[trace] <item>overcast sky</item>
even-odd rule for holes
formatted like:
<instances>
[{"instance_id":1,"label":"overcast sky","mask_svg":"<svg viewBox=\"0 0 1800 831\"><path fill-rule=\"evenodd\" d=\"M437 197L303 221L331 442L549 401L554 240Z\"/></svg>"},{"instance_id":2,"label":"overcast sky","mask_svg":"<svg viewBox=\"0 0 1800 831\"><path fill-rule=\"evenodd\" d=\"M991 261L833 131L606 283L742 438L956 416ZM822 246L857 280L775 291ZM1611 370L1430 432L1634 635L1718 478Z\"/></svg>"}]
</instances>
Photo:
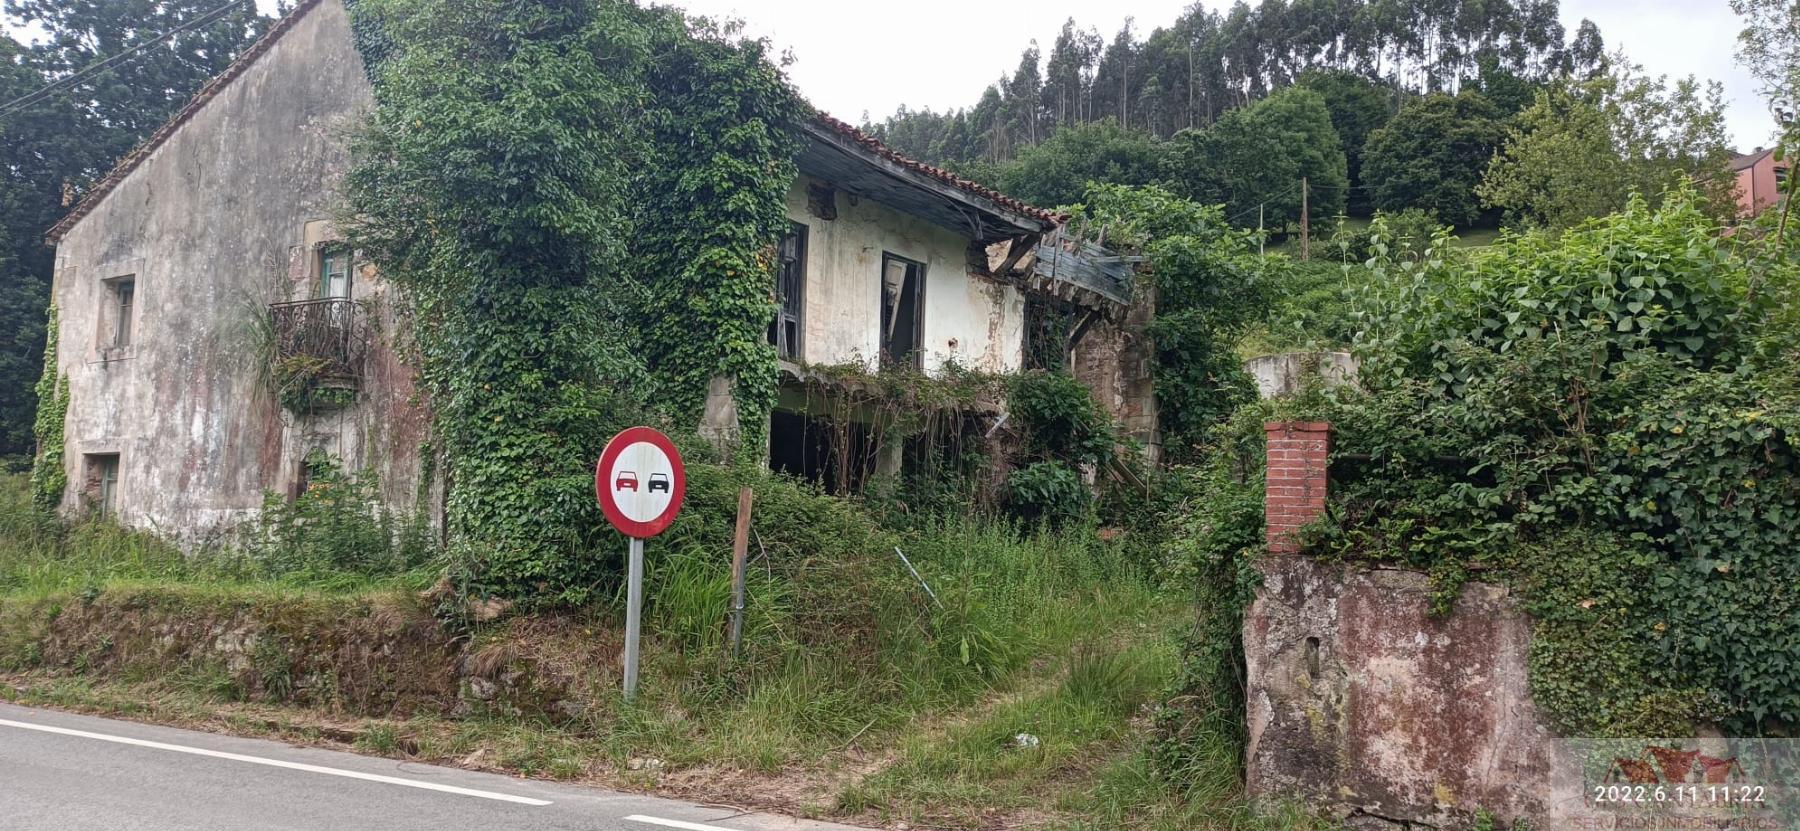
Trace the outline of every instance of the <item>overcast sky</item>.
<instances>
[{"instance_id":1,"label":"overcast sky","mask_svg":"<svg viewBox=\"0 0 1800 831\"><path fill-rule=\"evenodd\" d=\"M1065 19L1072 16L1081 27L1094 26L1109 40L1129 15L1141 35L1172 22L1192 0L894 0L890 2L810 2L806 0L666 0L697 14L743 18L750 34L769 37L778 50L792 50L791 78L815 105L843 119L860 123L865 112L878 120L902 105L940 110L972 105L986 85L1016 67L1022 49L1034 38L1047 51ZM1733 60L1738 22L1725 0L1562 0L1563 24L1572 35L1583 16L1596 21L1610 49L1622 47L1651 74L1694 75L1723 82L1729 103L1728 126L1741 151L1769 142L1773 123L1752 82ZM1207 8L1228 8L1231 0L1204 0Z\"/></svg>"},{"instance_id":2,"label":"overcast sky","mask_svg":"<svg viewBox=\"0 0 1800 831\"><path fill-rule=\"evenodd\" d=\"M769 38L778 51L792 52L791 79L815 105L843 119L860 123L865 113L878 120L904 104L914 108L950 109L974 104L985 86L1016 67L1021 51L1032 38L1047 50L1065 19L1073 16L1081 27L1097 27L1109 40L1128 16L1134 18L1139 35L1172 22L1193 0L890 0L881 3L816 0L660 0L706 16L741 18L751 35ZM1597 22L1610 50L1622 47L1651 73L1722 81L1728 101L1728 129L1741 152L1769 143L1774 124L1752 81L1734 61L1735 36L1740 26L1725 0L1561 0L1563 23L1571 34L1584 16ZM277 0L256 0L263 13L274 13ZM1208 8L1228 7L1230 0L1202 0Z\"/></svg>"}]
</instances>

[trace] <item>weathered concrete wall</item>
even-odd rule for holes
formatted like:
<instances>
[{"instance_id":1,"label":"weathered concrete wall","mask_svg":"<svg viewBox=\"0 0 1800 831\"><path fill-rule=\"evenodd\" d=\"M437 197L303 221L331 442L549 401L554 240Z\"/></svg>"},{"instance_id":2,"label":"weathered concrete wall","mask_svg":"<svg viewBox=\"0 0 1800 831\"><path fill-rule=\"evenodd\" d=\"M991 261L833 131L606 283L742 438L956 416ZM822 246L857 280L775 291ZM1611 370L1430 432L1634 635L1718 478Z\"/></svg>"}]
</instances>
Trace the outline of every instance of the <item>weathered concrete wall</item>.
<instances>
[{"instance_id":1,"label":"weathered concrete wall","mask_svg":"<svg viewBox=\"0 0 1800 831\"><path fill-rule=\"evenodd\" d=\"M1094 393L1095 397L1120 424L1125 435L1143 444L1149 462L1154 465L1160 460L1161 438L1153 378L1155 352L1147 328L1154 315L1154 293L1147 290L1140 292L1130 309L1118 320L1104 319L1095 322L1076 344L1070 357L1071 374Z\"/></svg>"},{"instance_id":2,"label":"weathered concrete wall","mask_svg":"<svg viewBox=\"0 0 1800 831\"><path fill-rule=\"evenodd\" d=\"M965 367L997 372L1018 370L1023 359L1024 297L1017 288L970 274L968 237L867 199L839 192L836 196L837 219L824 220L809 211L807 186L824 184L803 175L789 192L788 211L791 220L808 226L802 359L813 364L861 363L874 369L880 357L882 255L891 254L926 264L922 353L924 370L934 373L951 359Z\"/></svg>"},{"instance_id":3,"label":"weathered concrete wall","mask_svg":"<svg viewBox=\"0 0 1800 831\"><path fill-rule=\"evenodd\" d=\"M1244 362L1245 371L1252 376L1262 398L1274 398L1297 393L1308 375L1316 373L1327 387L1355 382L1361 363L1349 352L1296 352L1257 357Z\"/></svg>"},{"instance_id":4,"label":"weathered concrete wall","mask_svg":"<svg viewBox=\"0 0 1800 831\"><path fill-rule=\"evenodd\" d=\"M1247 783L1254 799L1299 800L1359 828L1469 828L1480 810L1494 814L1505 828L1516 818L1534 823L1570 819L1581 806L1581 769L1546 726L1531 700L1528 677L1531 623L1503 587L1467 583L1448 614L1433 616L1429 578L1414 571L1318 560L1301 554L1293 532L1322 516L1326 506L1330 425L1320 422L1271 422L1265 425L1268 439L1265 509L1267 552L1256 564L1263 581L1243 621L1248 731Z\"/></svg>"},{"instance_id":5,"label":"weathered concrete wall","mask_svg":"<svg viewBox=\"0 0 1800 831\"><path fill-rule=\"evenodd\" d=\"M69 510L79 505L87 453L118 453L120 469L115 505L120 520L192 541L254 513L266 492L289 488L308 449L326 449L349 469L373 468L391 505L404 508L414 501L426 420L412 385L412 375L386 342L396 329L385 290L374 274L359 274L355 295L385 337L373 346L357 404L333 415L297 417L282 410L266 380L270 356L254 332L269 303L312 296L316 282L316 245L334 237L328 221L333 186L347 163L345 136L368 106L370 94L340 0L324 0L295 18L289 30L215 95L66 233L58 248L54 298L60 309L59 364L70 380L71 398L66 430ZM110 349L111 280L127 276L136 280L131 346Z\"/></svg>"},{"instance_id":6,"label":"weathered concrete wall","mask_svg":"<svg viewBox=\"0 0 1800 831\"><path fill-rule=\"evenodd\" d=\"M1404 822L1447 828L1468 828L1479 809L1493 813L1505 828L1517 817L1537 826L1580 807L1581 770L1542 721L1528 691L1528 659L1531 625L1505 588L1479 583L1467 584L1449 615L1431 617L1428 580L1421 572L1367 568L1294 555L1268 555L1258 566L1266 581L1245 617L1244 638L1248 684L1248 785L1253 797L1298 799L1366 828L1386 828Z\"/></svg>"}]
</instances>

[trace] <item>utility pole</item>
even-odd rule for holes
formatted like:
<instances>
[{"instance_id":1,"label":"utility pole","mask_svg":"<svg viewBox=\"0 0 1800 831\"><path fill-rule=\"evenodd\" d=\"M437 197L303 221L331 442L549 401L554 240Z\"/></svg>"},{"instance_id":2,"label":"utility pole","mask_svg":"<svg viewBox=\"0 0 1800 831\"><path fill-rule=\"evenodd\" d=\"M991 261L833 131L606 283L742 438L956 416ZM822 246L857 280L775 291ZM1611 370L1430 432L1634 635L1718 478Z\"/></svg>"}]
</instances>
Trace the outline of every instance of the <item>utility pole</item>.
<instances>
[{"instance_id":1,"label":"utility pole","mask_svg":"<svg viewBox=\"0 0 1800 831\"><path fill-rule=\"evenodd\" d=\"M1264 226L1264 205L1267 203L1259 203L1258 212L1259 250L1259 255L1265 254L1265 248L1266 232Z\"/></svg>"},{"instance_id":2,"label":"utility pole","mask_svg":"<svg viewBox=\"0 0 1800 831\"><path fill-rule=\"evenodd\" d=\"M1308 180L1303 175L1301 183L1301 194L1302 200L1300 218L1301 256L1302 261L1309 259L1309 201Z\"/></svg>"}]
</instances>

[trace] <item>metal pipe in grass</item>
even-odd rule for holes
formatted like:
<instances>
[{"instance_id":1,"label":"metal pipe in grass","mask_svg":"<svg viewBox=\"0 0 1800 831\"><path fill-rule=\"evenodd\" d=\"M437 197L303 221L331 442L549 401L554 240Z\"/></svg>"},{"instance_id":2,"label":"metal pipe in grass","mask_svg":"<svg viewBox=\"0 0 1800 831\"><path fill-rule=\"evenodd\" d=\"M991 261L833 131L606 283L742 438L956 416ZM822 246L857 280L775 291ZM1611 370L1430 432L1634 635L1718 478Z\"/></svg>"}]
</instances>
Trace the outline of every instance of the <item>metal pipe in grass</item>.
<instances>
[{"instance_id":1,"label":"metal pipe in grass","mask_svg":"<svg viewBox=\"0 0 1800 831\"><path fill-rule=\"evenodd\" d=\"M944 606L929 585L916 569L900 548L896 546L894 550L908 570L920 584L940 611Z\"/></svg>"}]
</instances>

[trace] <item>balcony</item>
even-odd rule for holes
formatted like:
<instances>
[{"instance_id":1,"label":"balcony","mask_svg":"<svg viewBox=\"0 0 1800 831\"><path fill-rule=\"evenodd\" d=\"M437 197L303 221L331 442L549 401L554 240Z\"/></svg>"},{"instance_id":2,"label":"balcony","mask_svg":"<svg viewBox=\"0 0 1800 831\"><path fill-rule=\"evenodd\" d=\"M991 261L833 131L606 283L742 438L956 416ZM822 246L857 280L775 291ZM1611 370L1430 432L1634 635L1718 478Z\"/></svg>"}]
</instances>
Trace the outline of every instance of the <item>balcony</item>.
<instances>
[{"instance_id":1,"label":"balcony","mask_svg":"<svg viewBox=\"0 0 1800 831\"><path fill-rule=\"evenodd\" d=\"M340 408L352 401L362 374L368 341L363 312L349 298L324 298L271 304L270 315L274 345L272 376L284 404L298 413Z\"/></svg>"}]
</instances>

